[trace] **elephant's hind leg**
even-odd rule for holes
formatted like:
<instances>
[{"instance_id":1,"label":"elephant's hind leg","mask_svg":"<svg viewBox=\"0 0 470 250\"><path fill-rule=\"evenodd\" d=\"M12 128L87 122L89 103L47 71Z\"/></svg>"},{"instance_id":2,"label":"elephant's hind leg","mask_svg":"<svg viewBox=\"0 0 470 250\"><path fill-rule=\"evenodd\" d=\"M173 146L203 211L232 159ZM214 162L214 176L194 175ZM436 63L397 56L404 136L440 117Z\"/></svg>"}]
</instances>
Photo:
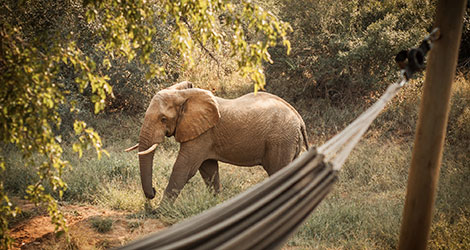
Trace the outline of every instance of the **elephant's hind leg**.
<instances>
[{"instance_id":1,"label":"elephant's hind leg","mask_svg":"<svg viewBox=\"0 0 470 250\"><path fill-rule=\"evenodd\" d=\"M219 193L220 189L219 170L218 162L215 160L208 160L204 161L199 169L199 171L207 187L212 188L215 193Z\"/></svg>"},{"instance_id":2,"label":"elephant's hind leg","mask_svg":"<svg viewBox=\"0 0 470 250\"><path fill-rule=\"evenodd\" d=\"M288 147L280 145L268 145L265 155L262 162L263 167L269 176L273 175L275 173L290 163L296 156L298 150L294 147Z\"/></svg>"}]
</instances>

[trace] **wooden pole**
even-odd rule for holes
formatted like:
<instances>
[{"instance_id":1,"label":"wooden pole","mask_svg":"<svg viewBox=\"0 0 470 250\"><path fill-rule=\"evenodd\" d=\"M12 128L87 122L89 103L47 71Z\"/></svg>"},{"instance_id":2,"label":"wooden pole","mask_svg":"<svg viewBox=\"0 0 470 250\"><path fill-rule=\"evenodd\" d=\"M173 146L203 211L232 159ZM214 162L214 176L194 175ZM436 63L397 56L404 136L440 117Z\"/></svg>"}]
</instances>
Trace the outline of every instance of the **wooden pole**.
<instances>
[{"instance_id":1,"label":"wooden pole","mask_svg":"<svg viewBox=\"0 0 470 250\"><path fill-rule=\"evenodd\" d=\"M429 236L436 191L439 175L448 116L450 107L451 87L455 74L462 29L466 0L440 0L436 10L435 27L440 28L440 39L434 42L427 63L426 75L414 143L411 165L409 173L407 191L399 242L399 249L426 249Z\"/></svg>"}]
</instances>

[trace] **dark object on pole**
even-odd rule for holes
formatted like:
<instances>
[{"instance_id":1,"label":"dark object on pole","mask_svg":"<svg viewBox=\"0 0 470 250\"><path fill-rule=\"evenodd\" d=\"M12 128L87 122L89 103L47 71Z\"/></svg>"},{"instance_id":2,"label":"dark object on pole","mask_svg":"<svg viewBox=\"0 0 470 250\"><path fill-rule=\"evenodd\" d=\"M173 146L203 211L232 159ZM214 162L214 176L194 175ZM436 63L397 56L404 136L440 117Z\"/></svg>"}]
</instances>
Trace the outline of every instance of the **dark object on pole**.
<instances>
[{"instance_id":1,"label":"dark object on pole","mask_svg":"<svg viewBox=\"0 0 470 250\"><path fill-rule=\"evenodd\" d=\"M408 60L410 68L413 72L416 72L421 70L425 68L424 59L425 61L425 53L419 48L413 48L415 49L411 49L408 53Z\"/></svg>"},{"instance_id":2,"label":"dark object on pole","mask_svg":"<svg viewBox=\"0 0 470 250\"><path fill-rule=\"evenodd\" d=\"M442 155L448 116L451 92L451 85L455 75L464 14L466 1L462 0L448 1L440 0L436 12L436 21L435 26L440 28L440 39L433 44L432 50L427 61L427 70L414 144L412 160L408 180L408 184L399 243L399 249L426 249L429 235Z\"/></svg>"},{"instance_id":3,"label":"dark object on pole","mask_svg":"<svg viewBox=\"0 0 470 250\"><path fill-rule=\"evenodd\" d=\"M428 52L432 47L432 42L437 40L440 36L440 32L439 28L435 28L427 37L423 39L423 40L418 48L413 48L409 50L402 50L396 55L395 60L399 67L402 71L405 78L408 80L417 72L422 71L425 67L425 58Z\"/></svg>"},{"instance_id":4,"label":"dark object on pole","mask_svg":"<svg viewBox=\"0 0 470 250\"><path fill-rule=\"evenodd\" d=\"M407 65L407 61L408 51L406 50L402 50L396 55L395 60L398 65L400 69L405 70Z\"/></svg>"}]
</instances>

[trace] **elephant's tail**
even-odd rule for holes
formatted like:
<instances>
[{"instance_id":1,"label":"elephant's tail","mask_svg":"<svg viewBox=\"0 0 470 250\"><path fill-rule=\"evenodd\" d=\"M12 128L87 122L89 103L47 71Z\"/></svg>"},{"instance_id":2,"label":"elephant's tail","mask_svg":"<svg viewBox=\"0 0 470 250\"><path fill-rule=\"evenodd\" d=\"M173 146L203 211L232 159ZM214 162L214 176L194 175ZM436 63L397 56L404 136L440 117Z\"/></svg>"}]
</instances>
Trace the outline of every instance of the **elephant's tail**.
<instances>
[{"instance_id":1,"label":"elephant's tail","mask_svg":"<svg viewBox=\"0 0 470 250\"><path fill-rule=\"evenodd\" d=\"M309 149L308 138L306 130L306 127L304 123L302 123L301 128L302 135L305 145L307 152Z\"/></svg>"}]
</instances>

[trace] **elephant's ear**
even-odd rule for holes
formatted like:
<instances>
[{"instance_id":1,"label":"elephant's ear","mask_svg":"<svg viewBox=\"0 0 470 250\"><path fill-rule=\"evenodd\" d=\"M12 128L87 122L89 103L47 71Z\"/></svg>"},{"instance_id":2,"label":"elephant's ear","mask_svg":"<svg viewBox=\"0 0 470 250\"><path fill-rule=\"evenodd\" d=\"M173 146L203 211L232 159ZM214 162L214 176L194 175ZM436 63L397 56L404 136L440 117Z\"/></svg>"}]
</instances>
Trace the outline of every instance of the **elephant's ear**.
<instances>
[{"instance_id":1,"label":"elephant's ear","mask_svg":"<svg viewBox=\"0 0 470 250\"><path fill-rule=\"evenodd\" d=\"M189 81L185 81L178 83L171 86L165 89L170 90L180 90L189 89L193 87L192 83Z\"/></svg>"},{"instance_id":2,"label":"elephant's ear","mask_svg":"<svg viewBox=\"0 0 470 250\"><path fill-rule=\"evenodd\" d=\"M182 96L186 97L185 101L182 105L175 133L175 139L179 142L185 142L194 139L216 125L219 120L220 116L218 104L211 92L199 89L188 90L182 91Z\"/></svg>"}]
</instances>

